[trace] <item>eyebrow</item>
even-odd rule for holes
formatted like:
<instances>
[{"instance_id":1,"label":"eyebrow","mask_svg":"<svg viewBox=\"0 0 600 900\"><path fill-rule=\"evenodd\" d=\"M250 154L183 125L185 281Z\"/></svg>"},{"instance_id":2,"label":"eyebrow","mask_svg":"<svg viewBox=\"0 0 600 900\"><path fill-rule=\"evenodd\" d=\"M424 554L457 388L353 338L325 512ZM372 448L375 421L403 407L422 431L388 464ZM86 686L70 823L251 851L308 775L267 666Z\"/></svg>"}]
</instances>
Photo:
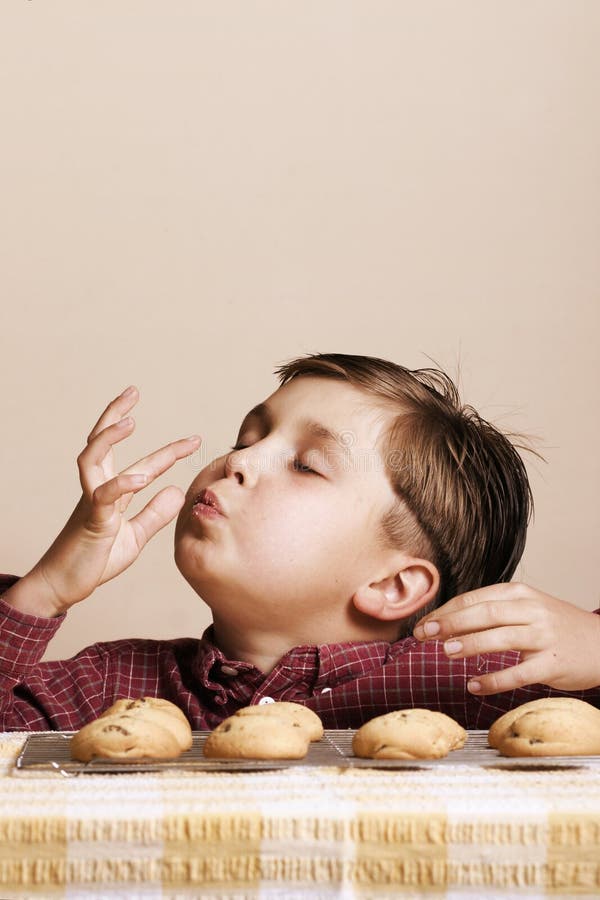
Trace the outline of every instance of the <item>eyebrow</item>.
<instances>
[{"instance_id":1,"label":"eyebrow","mask_svg":"<svg viewBox=\"0 0 600 900\"><path fill-rule=\"evenodd\" d=\"M322 440L337 444L341 447L345 447L345 443L341 434L314 420L307 419L303 419L298 422L299 427L309 432L313 436ZM242 429L250 417L258 417L264 424L271 425L273 420L271 411L267 404L263 402L254 407L248 412L241 425Z\"/></svg>"}]
</instances>

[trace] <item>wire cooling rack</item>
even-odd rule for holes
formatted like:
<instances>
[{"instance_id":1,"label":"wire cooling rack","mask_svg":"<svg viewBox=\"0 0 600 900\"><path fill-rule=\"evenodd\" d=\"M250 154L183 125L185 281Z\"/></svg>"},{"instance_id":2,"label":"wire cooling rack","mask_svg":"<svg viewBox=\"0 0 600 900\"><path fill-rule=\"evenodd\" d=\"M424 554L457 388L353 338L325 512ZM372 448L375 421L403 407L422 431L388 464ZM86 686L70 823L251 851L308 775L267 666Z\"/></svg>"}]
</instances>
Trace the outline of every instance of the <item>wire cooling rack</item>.
<instances>
[{"instance_id":1,"label":"wire cooling rack","mask_svg":"<svg viewBox=\"0 0 600 900\"><path fill-rule=\"evenodd\" d=\"M487 746L487 731L470 730L465 746L441 759L429 760L372 760L353 757L352 742L355 730L326 730L321 741L311 743L306 758L297 760L214 759L203 757L203 746L209 731L194 732L192 747L175 759L158 761L145 759L122 761L97 758L87 763L72 760L70 754L70 740L73 732L34 733L28 736L16 763L17 772L55 772L66 777L83 774L110 773L156 772L168 769L209 772L240 771L262 771L299 766L322 766L347 768L394 769L413 769L464 766L511 769L542 769L600 766L600 757L530 757L508 758L500 756L497 751Z\"/></svg>"}]
</instances>

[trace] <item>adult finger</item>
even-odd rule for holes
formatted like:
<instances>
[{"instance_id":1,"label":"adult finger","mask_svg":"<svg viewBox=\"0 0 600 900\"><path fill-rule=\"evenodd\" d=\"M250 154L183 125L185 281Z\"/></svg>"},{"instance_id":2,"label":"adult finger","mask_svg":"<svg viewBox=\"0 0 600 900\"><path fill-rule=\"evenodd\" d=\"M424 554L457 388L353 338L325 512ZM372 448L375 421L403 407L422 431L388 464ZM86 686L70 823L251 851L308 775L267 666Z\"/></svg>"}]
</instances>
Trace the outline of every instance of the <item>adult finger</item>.
<instances>
[{"instance_id":1,"label":"adult finger","mask_svg":"<svg viewBox=\"0 0 600 900\"><path fill-rule=\"evenodd\" d=\"M454 636L444 641L444 651L449 658L466 658L483 654L507 651L531 651L540 650L545 647L541 634L529 625L510 625L476 633L464 635L459 638Z\"/></svg>"},{"instance_id":2,"label":"adult finger","mask_svg":"<svg viewBox=\"0 0 600 900\"><path fill-rule=\"evenodd\" d=\"M429 620L479 604L494 601L503 601L509 599L515 599L522 594L526 586L511 582L506 582L483 587L457 595L425 616L417 622L418 626Z\"/></svg>"},{"instance_id":3,"label":"adult finger","mask_svg":"<svg viewBox=\"0 0 600 900\"><path fill-rule=\"evenodd\" d=\"M436 612L416 626L413 633L417 639L422 640L430 639L443 640L454 635L461 635L506 625L523 625L531 622L535 615L534 603L523 598L516 600L492 600L440 615Z\"/></svg>"},{"instance_id":4,"label":"adult finger","mask_svg":"<svg viewBox=\"0 0 600 900\"><path fill-rule=\"evenodd\" d=\"M535 657L530 657L517 665L491 673L476 676L467 682L467 687L470 692L481 696L517 689L529 684L537 684L543 676L540 672L539 665Z\"/></svg>"},{"instance_id":5,"label":"adult finger","mask_svg":"<svg viewBox=\"0 0 600 900\"><path fill-rule=\"evenodd\" d=\"M458 603L451 607L448 603L431 612L415 625L413 635L420 641L432 638L443 640L453 634L466 634L472 631L477 631L502 625L523 625L531 620L539 601L525 585L493 585L507 590L495 592L483 588L479 591L480 601L475 603L473 599L478 592L474 591L470 592L468 602Z\"/></svg>"},{"instance_id":6,"label":"adult finger","mask_svg":"<svg viewBox=\"0 0 600 900\"><path fill-rule=\"evenodd\" d=\"M87 439L88 443L92 440L103 430L109 426L114 424L124 417L135 405L139 398L139 393L137 388L133 384L127 388L117 397L110 402L97 421L90 432Z\"/></svg>"}]
</instances>

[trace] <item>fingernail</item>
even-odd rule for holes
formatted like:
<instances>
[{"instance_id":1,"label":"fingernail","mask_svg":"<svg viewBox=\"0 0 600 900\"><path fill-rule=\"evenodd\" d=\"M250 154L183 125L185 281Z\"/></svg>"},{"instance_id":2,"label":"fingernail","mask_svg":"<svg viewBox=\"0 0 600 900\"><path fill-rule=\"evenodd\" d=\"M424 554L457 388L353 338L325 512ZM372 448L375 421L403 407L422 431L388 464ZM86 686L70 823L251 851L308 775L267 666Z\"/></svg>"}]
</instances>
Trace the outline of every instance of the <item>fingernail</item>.
<instances>
[{"instance_id":1,"label":"fingernail","mask_svg":"<svg viewBox=\"0 0 600 900\"><path fill-rule=\"evenodd\" d=\"M131 476L131 479L134 485L142 485L146 483L148 476L144 474L136 474Z\"/></svg>"},{"instance_id":2,"label":"fingernail","mask_svg":"<svg viewBox=\"0 0 600 900\"><path fill-rule=\"evenodd\" d=\"M463 647L462 642L455 640L451 640L444 643L444 651L448 654L454 654L462 651Z\"/></svg>"},{"instance_id":3,"label":"fingernail","mask_svg":"<svg viewBox=\"0 0 600 900\"><path fill-rule=\"evenodd\" d=\"M434 636L439 633L440 629L439 623L434 621L429 621L424 624L423 629L426 636L430 637Z\"/></svg>"},{"instance_id":4,"label":"fingernail","mask_svg":"<svg viewBox=\"0 0 600 900\"><path fill-rule=\"evenodd\" d=\"M125 397L130 395L134 393L136 391L136 387L133 385L131 385L128 387L122 392L121 397Z\"/></svg>"},{"instance_id":5,"label":"fingernail","mask_svg":"<svg viewBox=\"0 0 600 900\"><path fill-rule=\"evenodd\" d=\"M198 435L192 435L185 439L186 440L195 443L200 443L202 438Z\"/></svg>"},{"instance_id":6,"label":"fingernail","mask_svg":"<svg viewBox=\"0 0 600 900\"><path fill-rule=\"evenodd\" d=\"M468 690L473 693L478 693L481 689L481 684L477 681L470 681L467 685Z\"/></svg>"},{"instance_id":7,"label":"fingernail","mask_svg":"<svg viewBox=\"0 0 600 900\"><path fill-rule=\"evenodd\" d=\"M128 416L123 418L116 423L118 427L122 427L123 428L128 426L132 424L133 420L132 417Z\"/></svg>"}]
</instances>

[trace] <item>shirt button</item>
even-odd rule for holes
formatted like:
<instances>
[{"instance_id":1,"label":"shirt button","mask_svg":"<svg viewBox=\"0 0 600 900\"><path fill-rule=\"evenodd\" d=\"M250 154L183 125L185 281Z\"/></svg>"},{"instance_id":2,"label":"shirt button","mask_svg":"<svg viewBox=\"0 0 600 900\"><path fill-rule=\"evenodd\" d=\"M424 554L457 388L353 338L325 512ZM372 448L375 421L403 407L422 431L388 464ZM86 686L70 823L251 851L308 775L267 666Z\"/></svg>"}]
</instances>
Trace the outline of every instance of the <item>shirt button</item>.
<instances>
[{"instance_id":1,"label":"shirt button","mask_svg":"<svg viewBox=\"0 0 600 900\"><path fill-rule=\"evenodd\" d=\"M260 698L258 705L260 705L271 704L275 702L273 698L267 696Z\"/></svg>"},{"instance_id":2,"label":"shirt button","mask_svg":"<svg viewBox=\"0 0 600 900\"><path fill-rule=\"evenodd\" d=\"M330 687L326 687L321 690L321 694L323 694L331 692L332 689Z\"/></svg>"},{"instance_id":3,"label":"shirt button","mask_svg":"<svg viewBox=\"0 0 600 900\"><path fill-rule=\"evenodd\" d=\"M232 667L227 665L222 665L221 670L222 674L233 677L238 675L238 670Z\"/></svg>"}]
</instances>

